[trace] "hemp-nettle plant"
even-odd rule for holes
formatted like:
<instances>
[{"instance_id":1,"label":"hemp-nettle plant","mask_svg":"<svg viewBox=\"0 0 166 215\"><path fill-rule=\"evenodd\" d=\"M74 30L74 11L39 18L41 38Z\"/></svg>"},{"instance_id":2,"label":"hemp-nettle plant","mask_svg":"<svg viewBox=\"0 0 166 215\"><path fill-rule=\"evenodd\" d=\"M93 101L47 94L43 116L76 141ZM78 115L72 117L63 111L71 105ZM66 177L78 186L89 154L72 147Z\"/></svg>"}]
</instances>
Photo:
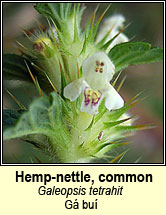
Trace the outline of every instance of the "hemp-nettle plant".
<instances>
[{"instance_id":1,"label":"hemp-nettle plant","mask_svg":"<svg viewBox=\"0 0 166 215\"><path fill-rule=\"evenodd\" d=\"M162 61L163 51L160 47L152 48L150 44L143 42L131 42L129 38L124 34L125 26L124 27L125 18L119 14L109 17L101 22L108 8L102 13L98 20L95 19L98 7L93 13L84 29L81 28L81 20L85 7L79 4L63 3L37 3L34 8L47 19L48 26L46 27L40 24L39 29L24 30L25 35L31 41L31 47L27 47L17 41L21 55L11 54L5 54L3 58L3 67L4 79L9 80L33 81L39 95L27 108L10 93L19 106L19 110L4 109L4 140L8 140L18 138L32 144L48 156L48 162L52 163L56 162L65 163L84 163L97 162L97 159L103 159L106 163L120 162L125 154L128 142L124 139L129 135L134 134L137 130L150 128L146 125L135 125L135 116L130 116L129 109L139 101L136 96L128 101L124 100L119 92L124 80L121 81L117 88L118 79L123 69L131 65L135 65ZM115 149L124 148L125 146L125 150L117 156L111 156L111 151Z\"/></svg>"}]
</instances>

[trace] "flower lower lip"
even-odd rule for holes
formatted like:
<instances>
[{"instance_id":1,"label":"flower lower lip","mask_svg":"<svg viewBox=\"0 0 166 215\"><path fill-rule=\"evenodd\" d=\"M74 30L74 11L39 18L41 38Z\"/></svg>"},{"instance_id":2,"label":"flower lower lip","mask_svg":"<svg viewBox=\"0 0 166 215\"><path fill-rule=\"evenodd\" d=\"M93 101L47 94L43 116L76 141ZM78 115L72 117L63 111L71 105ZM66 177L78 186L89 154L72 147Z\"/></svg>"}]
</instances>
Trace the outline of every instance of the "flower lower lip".
<instances>
[{"instance_id":1,"label":"flower lower lip","mask_svg":"<svg viewBox=\"0 0 166 215\"><path fill-rule=\"evenodd\" d=\"M87 106L91 103L91 108L93 108L93 106L99 105L98 104L100 100L102 95L101 92L97 91L95 91L87 87L84 89L84 105Z\"/></svg>"}]
</instances>

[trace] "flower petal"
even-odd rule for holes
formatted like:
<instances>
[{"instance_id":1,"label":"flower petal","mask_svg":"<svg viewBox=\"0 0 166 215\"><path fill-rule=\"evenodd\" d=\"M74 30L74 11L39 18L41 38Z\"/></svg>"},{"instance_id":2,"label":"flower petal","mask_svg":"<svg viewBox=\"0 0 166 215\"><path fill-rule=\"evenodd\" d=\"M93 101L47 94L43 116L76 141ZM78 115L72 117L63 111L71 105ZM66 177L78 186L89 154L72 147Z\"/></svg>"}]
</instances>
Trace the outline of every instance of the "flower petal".
<instances>
[{"instance_id":1,"label":"flower petal","mask_svg":"<svg viewBox=\"0 0 166 215\"><path fill-rule=\"evenodd\" d=\"M107 55L103 52L100 52L96 53L84 60L82 67L83 76L91 88L95 90L99 90L104 87L102 87L102 86L109 82L112 78L114 74L115 69L114 65Z\"/></svg>"},{"instance_id":2,"label":"flower petal","mask_svg":"<svg viewBox=\"0 0 166 215\"><path fill-rule=\"evenodd\" d=\"M85 86L87 86L87 84L84 80L83 78L80 78L76 80L67 85L64 89L64 97L70 99L70 101L72 101L76 100L82 91Z\"/></svg>"},{"instance_id":3,"label":"flower petal","mask_svg":"<svg viewBox=\"0 0 166 215\"><path fill-rule=\"evenodd\" d=\"M110 17L105 20L104 25L108 27L108 31L112 25L113 26L113 30L116 30L114 29L118 30L122 28L124 26L125 18L124 16L120 14L115 14L117 15L114 15Z\"/></svg>"},{"instance_id":4,"label":"flower petal","mask_svg":"<svg viewBox=\"0 0 166 215\"><path fill-rule=\"evenodd\" d=\"M102 92L105 97L105 105L108 110L113 110L118 109L124 106L124 100L122 98L114 88L109 84L107 86Z\"/></svg>"},{"instance_id":5,"label":"flower petal","mask_svg":"<svg viewBox=\"0 0 166 215\"><path fill-rule=\"evenodd\" d=\"M85 112L91 115L97 114L98 113L98 109L99 105L102 100L103 96L102 98L102 93L98 91L95 91L88 87L85 87L84 92L84 98L82 102L81 108L81 112Z\"/></svg>"}]
</instances>

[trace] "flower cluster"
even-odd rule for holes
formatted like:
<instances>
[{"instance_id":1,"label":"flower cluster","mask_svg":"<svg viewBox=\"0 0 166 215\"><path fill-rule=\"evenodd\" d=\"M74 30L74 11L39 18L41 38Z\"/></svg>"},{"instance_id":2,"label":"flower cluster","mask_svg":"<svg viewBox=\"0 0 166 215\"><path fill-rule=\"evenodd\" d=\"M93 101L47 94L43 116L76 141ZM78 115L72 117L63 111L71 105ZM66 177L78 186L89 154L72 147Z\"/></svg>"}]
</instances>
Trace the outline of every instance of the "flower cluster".
<instances>
[{"instance_id":1,"label":"flower cluster","mask_svg":"<svg viewBox=\"0 0 166 215\"><path fill-rule=\"evenodd\" d=\"M105 106L109 111L121 108L124 104L124 102L122 98L121 97L111 85L110 82L115 72L115 68L114 65L108 57L104 52L99 52L86 59L85 60L82 64L82 77L72 82L64 88L64 96L72 101L76 100L81 93L83 93L83 98L81 107L81 111L92 115L98 113L98 108L103 98L105 98Z\"/></svg>"}]
</instances>

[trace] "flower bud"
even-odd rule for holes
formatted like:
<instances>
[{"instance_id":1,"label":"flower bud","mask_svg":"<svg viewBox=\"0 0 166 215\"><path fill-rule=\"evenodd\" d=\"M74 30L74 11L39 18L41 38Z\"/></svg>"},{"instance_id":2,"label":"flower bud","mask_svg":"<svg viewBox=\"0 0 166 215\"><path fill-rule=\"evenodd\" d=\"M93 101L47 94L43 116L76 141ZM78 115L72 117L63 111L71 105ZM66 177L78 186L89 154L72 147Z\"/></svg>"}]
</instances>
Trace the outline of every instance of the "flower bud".
<instances>
[{"instance_id":1,"label":"flower bud","mask_svg":"<svg viewBox=\"0 0 166 215\"><path fill-rule=\"evenodd\" d=\"M53 46L51 39L47 37L40 37L34 41L33 47L36 52L46 57L50 57L52 52Z\"/></svg>"}]
</instances>

